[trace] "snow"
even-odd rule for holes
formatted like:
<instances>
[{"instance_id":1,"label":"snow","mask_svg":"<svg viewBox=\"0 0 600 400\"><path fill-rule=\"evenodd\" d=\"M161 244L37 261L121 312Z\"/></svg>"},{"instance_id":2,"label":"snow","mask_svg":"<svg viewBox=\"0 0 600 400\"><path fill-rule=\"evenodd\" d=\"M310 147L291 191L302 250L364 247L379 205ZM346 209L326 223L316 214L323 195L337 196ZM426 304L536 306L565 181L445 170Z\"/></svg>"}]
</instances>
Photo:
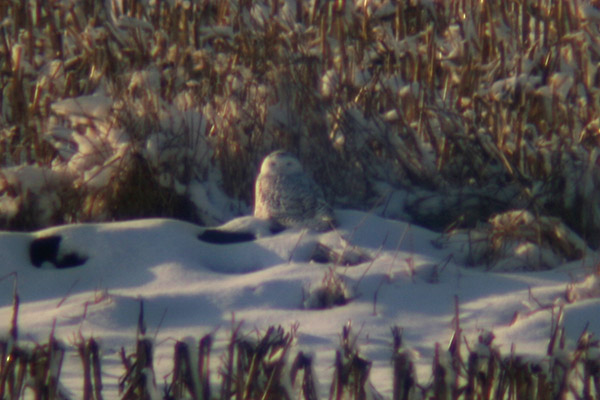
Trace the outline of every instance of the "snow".
<instances>
[{"instance_id":1,"label":"snow","mask_svg":"<svg viewBox=\"0 0 600 400\"><path fill-rule=\"evenodd\" d=\"M52 104L52 110L59 115L62 115L68 117L79 116L83 116L100 119L105 118L108 114L113 103L113 100L109 97L98 94L86 96L80 96L76 98L71 98L58 101Z\"/></svg>"},{"instance_id":2,"label":"snow","mask_svg":"<svg viewBox=\"0 0 600 400\"><path fill-rule=\"evenodd\" d=\"M273 235L247 216L230 222L226 228L252 230L260 237L254 241L225 245L209 244L196 239L205 228L181 221L154 219L108 223L65 225L31 233L0 232L0 320L9 321L12 314L12 291L15 275L20 298L19 329L21 341L46 342L55 321L55 337L63 342L66 352L60 380L75 397L82 397L81 364L73 340L80 335L97 339L102 349L104 397L117 398L117 378L123 374L119 353L121 347L133 352L141 298L143 302L148 336L154 341L156 381L160 386L171 371L175 339L192 343L208 333L216 333L211 365L215 367L231 333L232 321L243 321L242 332L264 331L271 325L280 325L288 330L298 323L297 339L291 354L301 351L315 356L315 369L320 397L327 397L342 327L350 321L362 356L372 361L371 383L386 398L391 397L392 326L403 326L403 349L415 359L419 383L428 382L436 342L445 348L452 337L456 297L459 301L461 327L472 349L477 348L477 336L489 330L496 336L494 343L504 355L509 353L513 343L518 353L543 359L547 347L553 310L562 305L570 350L588 322L590 332L599 333L597 278L591 278L596 254L588 252L587 257L550 270L530 272L491 272L482 267L468 267L455 263L457 247L442 247L431 244L440 235L418 227L356 211L336 210L341 225L336 230L319 234L294 229ZM47 263L39 270L29 263L28 250L32 238L62 235L60 253L74 252L89 257L85 266L57 270ZM302 304L332 268L341 278L351 298L347 305L317 310L305 309ZM311 262L310 257L318 243L340 252L353 245L371 260L349 267ZM567 286L573 283L574 303L565 300Z\"/></svg>"}]
</instances>

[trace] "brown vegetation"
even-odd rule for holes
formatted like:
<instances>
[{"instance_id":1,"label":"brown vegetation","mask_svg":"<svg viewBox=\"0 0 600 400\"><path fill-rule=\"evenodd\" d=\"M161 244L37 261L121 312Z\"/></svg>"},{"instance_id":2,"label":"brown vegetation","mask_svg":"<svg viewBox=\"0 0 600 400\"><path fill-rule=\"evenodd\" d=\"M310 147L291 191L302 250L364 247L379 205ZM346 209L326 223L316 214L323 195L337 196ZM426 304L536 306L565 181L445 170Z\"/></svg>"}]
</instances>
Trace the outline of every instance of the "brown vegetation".
<instances>
[{"instance_id":1,"label":"brown vegetation","mask_svg":"<svg viewBox=\"0 0 600 400\"><path fill-rule=\"evenodd\" d=\"M593 3L582 5L573 0L396 2L296 2L265 1L163 2L45 2L33 0L0 4L0 17L5 23L0 35L2 110L0 121L0 187L4 207L0 207L5 227L29 229L54 223L161 215L214 224L222 217L192 194L194 186L215 184L231 198L243 201L232 212L243 213L252 202L252 184L259 160L273 148L293 149L337 205L367 208L388 194L379 183L396 188L419 188L428 191L405 206L416 222L440 228L452 223L472 224L496 212L525 208L537 215L557 216L595 247L600 243L600 190L596 148L600 122L598 12ZM44 187L30 187L11 167L28 164L43 172ZM469 200L429 208L432 194Z\"/></svg>"}]
</instances>

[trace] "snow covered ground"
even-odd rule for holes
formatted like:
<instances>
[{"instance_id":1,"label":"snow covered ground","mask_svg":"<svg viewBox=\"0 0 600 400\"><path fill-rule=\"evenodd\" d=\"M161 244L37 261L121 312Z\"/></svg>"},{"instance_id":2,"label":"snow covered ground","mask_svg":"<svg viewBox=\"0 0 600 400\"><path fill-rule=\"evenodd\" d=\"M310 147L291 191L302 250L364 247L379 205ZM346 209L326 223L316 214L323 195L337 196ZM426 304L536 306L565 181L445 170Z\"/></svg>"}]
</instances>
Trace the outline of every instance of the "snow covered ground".
<instances>
[{"instance_id":1,"label":"snow covered ground","mask_svg":"<svg viewBox=\"0 0 600 400\"><path fill-rule=\"evenodd\" d=\"M31 234L0 232L0 276L0 320L6 333L12 312L12 272L16 272L20 298L19 329L21 341L46 342L55 321L56 336L68 346L60 381L76 396L81 393L81 364L72 341L78 334L99 339L103 353L104 391L106 398L116 397L117 379L123 372L119 355L120 347L133 351L140 299L143 298L148 331L155 334L155 367L159 384L171 372L174 341L189 337L199 338L214 331L217 337L212 358L213 368L219 361L218 357L231 333L232 320L243 321L243 331L264 330L270 325L282 325L286 330L299 323L295 349L314 353L320 394L325 397L328 392L334 358L342 327L350 320L362 355L372 361L371 382L380 393L389 398L392 388L390 361L392 337L390 327L403 326L405 345L413 349L420 382L428 382L435 342L446 346L451 337L456 295L460 305L460 323L468 340L474 344L481 330L492 330L496 336L494 343L507 355L514 343L519 354L544 357L550 332L551 304L565 304L565 323L571 347L587 323L591 332L600 333L599 298L595 297L597 281L591 274L597 262L592 252L584 259L552 270L533 272L492 272L459 264L458 245L441 248L432 244L439 234L401 222L383 219L363 212L337 210L341 225L337 230L319 234L294 230L244 243L217 245L197 240L202 227L174 220L141 220L126 222L60 226ZM321 264L308 261L318 242L341 253L348 242L373 260L349 267L338 266L335 271L343 278L352 300L343 306L322 310L303 309L303 302L312 288L318 287L331 264ZM89 258L84 266L58 270L47 264L40 269L33 267L28 259L31 239L51 234L62 235L61 252L74 251ZM572 303L565 302L565 290L572 282L582 298Z\"/></svg>"}]
</instances>

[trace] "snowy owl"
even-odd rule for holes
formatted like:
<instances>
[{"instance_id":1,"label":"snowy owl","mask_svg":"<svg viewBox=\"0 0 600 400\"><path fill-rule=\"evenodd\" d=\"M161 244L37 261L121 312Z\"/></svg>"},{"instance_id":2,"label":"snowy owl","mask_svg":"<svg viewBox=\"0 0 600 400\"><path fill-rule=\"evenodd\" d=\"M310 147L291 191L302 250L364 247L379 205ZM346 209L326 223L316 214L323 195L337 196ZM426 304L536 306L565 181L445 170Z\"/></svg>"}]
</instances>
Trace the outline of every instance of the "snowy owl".
<instances>
[{"instance_id":1,"label":"snowy owl","mask_svg":"<svg viewBox=\"0 0 600 400\"><path fill-rule=\"evenodd\" d=\"M335 223L335 217L332 209L325 200L321 188L304 171L298 159L288 152L280 150L270 154L263 160L259 174L256 180L255 193L255 202L254 217L268 220L281 228L294 227L300 227L320 231L329 230Z\"/></svg>"}]
</instances>

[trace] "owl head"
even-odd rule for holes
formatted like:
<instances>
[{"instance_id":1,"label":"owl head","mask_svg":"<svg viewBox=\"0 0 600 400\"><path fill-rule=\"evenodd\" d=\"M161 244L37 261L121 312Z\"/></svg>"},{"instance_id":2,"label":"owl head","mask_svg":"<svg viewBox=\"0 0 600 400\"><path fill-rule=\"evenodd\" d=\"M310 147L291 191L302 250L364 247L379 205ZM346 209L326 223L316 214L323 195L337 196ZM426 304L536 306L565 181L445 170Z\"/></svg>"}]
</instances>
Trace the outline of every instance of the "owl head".
<instances>
[{"instance_id":1,"label":"owl head","mask_svg":"<svg viewBox=\"0 0 600 400\"><path fill-rule=\"evenodd\" d=\"M265 157L261 165L260 174L263 175L275 174L282 175L287 175L300 173L304 172L302 166L296 157L295 157L290 153L282 150L278 150Z\"/></svg>"}]
</instances>

